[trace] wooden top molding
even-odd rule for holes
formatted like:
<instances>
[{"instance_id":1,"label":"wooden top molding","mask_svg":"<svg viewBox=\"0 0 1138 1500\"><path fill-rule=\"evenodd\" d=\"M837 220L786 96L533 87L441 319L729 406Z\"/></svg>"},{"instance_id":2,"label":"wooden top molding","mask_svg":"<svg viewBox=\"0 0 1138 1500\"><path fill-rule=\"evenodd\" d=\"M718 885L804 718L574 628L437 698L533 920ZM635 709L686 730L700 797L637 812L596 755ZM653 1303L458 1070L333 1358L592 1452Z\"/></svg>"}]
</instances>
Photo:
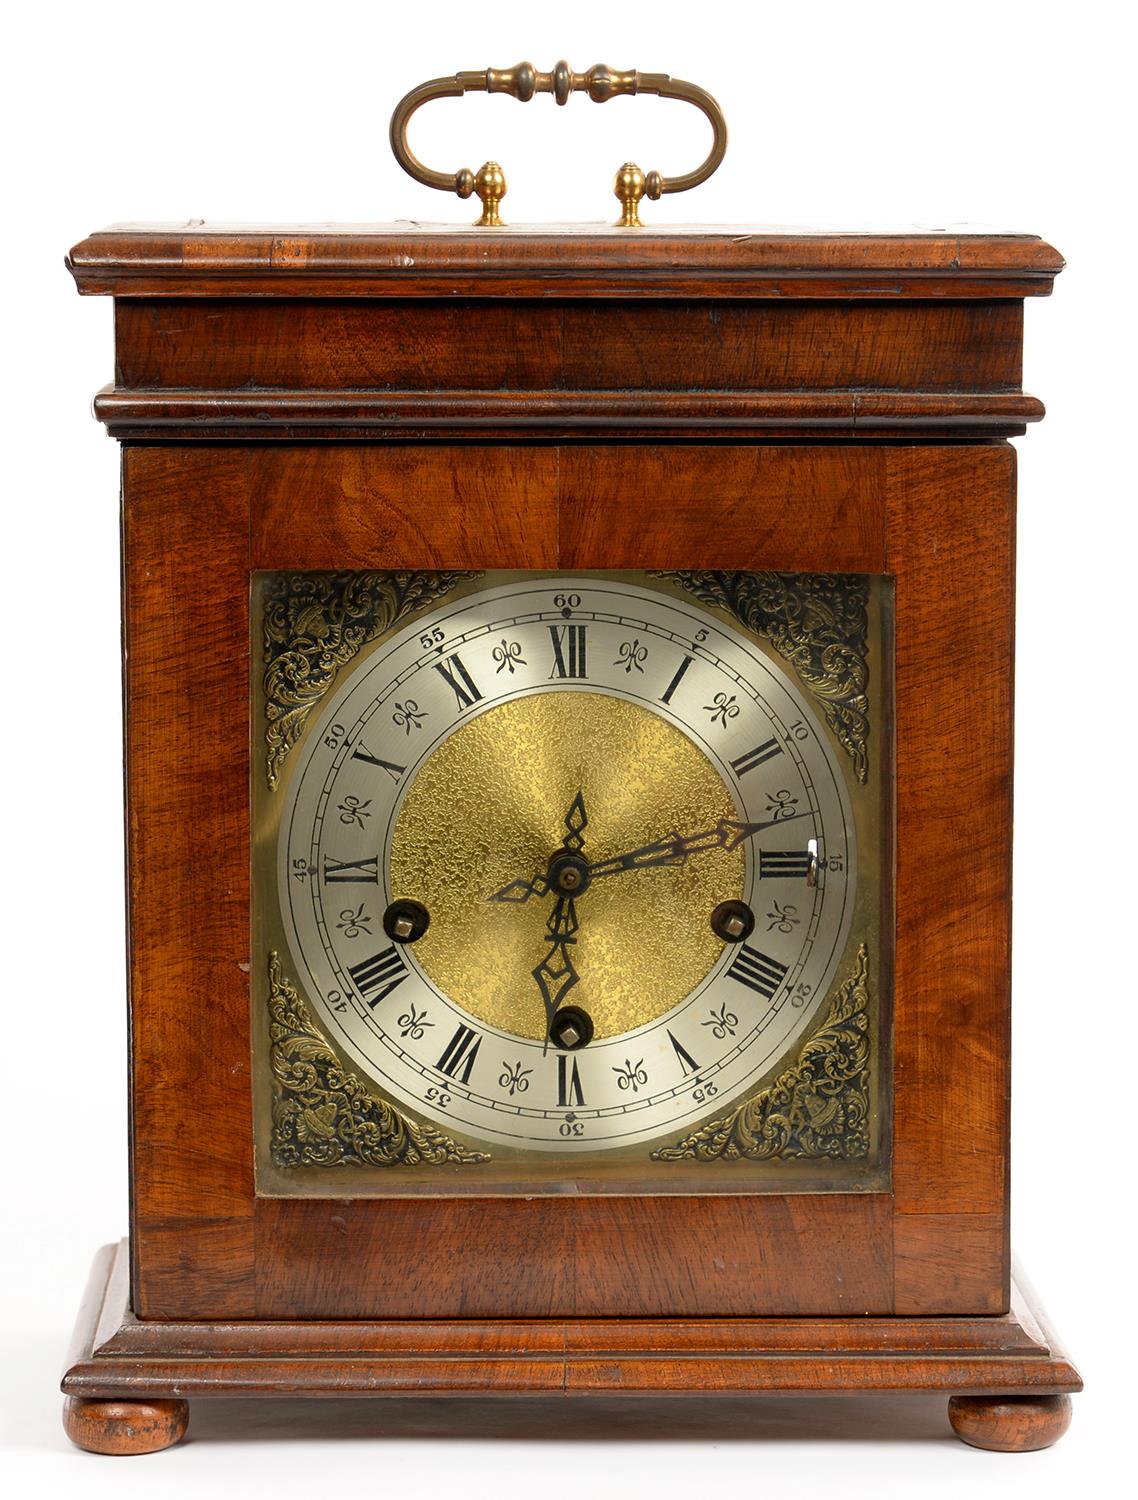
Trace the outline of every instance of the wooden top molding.
<instances>
[{"instance_id":1,"label":"wooden top molding","mask_svg":"<svg viewBox=\"0 0 1138 1500\"><path fill-rule=\"evenodd\" d=\"M495 297L574 298L675 297L879 299L922 298L985 299L1047 295L1065 262L1049 244L1035 236L946 230L850 233L702 225L623 230L601 225L540 225L490 229L410 222L371 226L233 226L193 221L180 225L120 224L95 233L73 248L66 261L82 294L125 298L190 297Z\"/></svg>"}]
</instances>

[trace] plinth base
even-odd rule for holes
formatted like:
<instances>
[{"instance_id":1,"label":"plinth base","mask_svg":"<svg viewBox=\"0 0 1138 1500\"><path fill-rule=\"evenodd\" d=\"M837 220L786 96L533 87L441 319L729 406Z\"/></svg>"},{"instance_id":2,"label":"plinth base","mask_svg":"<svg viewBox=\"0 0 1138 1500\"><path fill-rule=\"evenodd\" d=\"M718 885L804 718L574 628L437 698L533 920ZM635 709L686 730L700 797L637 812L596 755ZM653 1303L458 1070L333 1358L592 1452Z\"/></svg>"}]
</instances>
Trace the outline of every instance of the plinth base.
<instances>
[{"instance_id":1,"label":"plinth base","mask_svg":"<svg viewBox=\"0 0 1138 1500\"><path fill-rule=\"evenodd\" d=\"M1069 1394L1083 1388L1080 1377L1058 1345L1021 1274L1013 1280L1011 1312L999 1317L497 1320L354 1322L139 1322L130 1311L126 1242L99 1251L78 1320L72 1359L63 1380L66 1431L79 1446L104 1453L150 1453L178 1441L186 1429L188 1398L219 1396L543 1395L720 1395L942 1391L951 1397L949 1416L956 1434L971 1445L1002 1451L1029 1451L1056 1442L1070 1421Z\"/></svg>"}]
</instances>

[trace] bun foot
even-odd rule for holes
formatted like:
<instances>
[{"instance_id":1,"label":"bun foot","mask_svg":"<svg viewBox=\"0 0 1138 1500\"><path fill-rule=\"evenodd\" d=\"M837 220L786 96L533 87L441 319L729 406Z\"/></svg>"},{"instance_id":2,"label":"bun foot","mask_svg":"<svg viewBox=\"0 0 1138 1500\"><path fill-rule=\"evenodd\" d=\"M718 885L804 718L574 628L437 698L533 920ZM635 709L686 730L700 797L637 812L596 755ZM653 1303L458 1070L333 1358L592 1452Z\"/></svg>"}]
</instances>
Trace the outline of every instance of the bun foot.
<instances>
[{"instance_id":1,"label":"bun foot","mask_svg":"<svg viewBox=\"0 0 1138 1500\"><path fill-rule=\"evenodd\" d=\"M64 1430L71 1441L84 1450L105 1455L133 1455L157 1452L178 1442L184 1436L188 1422L188 1402L176 1399L134 1400L103 1400L72 1397L66 1400L63 1415Z\"/></svg>"},{"instance_id":2,"label":"bun foot","mask_svg":"<svg viewBox=\"0 0 1138 1500\"><path fill-rule=\"evenodd\" d=\"M972 1446L998 1452L1029 1452L1049 1447L1061 1438L1070 1424L1072 1411L1070 1396L1064 1394L1054 1395L989 1397L952 1396L949 1403L949 1420L957 1436Z\"/></svg>"}]
</instances>

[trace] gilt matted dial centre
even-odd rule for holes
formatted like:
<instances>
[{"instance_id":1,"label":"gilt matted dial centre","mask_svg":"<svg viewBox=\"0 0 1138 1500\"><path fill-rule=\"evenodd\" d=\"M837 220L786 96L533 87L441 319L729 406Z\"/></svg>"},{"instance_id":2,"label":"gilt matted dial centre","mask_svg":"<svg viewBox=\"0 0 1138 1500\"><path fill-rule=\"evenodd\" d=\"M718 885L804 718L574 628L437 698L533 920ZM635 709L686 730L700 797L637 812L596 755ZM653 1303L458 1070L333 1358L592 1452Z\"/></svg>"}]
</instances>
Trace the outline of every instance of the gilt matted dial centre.
<instances>
[{"instance_id":1,"label":"gilt matted dial centre","mask_svg":"<svg viewBox=\"0 0 1138 1500\"><path fill-rule=\"evenodd\" d=\"M830 986L848 932L857 873L852 820L838 751L788 670L726 621L666 591L618 578L526 577L505 583L452 597L358 658L296 754L281 824L278 864L282 911L297 976L335 1041L361 1070L411 1111L461 1134L522 1149L604 1150L660 1137L728 1102L769 1071L807 1027ZM399 942L388 908L409 900L426 909L431 924L417 941ZM712 929L712 913L726 901L749 906L754 926L737 942ZM549 1038L567 1007L585 1012L593 1031L588 1043L568 1050ZM561 887L566 856L576 873Z\"/></svg>"}]
</instances>

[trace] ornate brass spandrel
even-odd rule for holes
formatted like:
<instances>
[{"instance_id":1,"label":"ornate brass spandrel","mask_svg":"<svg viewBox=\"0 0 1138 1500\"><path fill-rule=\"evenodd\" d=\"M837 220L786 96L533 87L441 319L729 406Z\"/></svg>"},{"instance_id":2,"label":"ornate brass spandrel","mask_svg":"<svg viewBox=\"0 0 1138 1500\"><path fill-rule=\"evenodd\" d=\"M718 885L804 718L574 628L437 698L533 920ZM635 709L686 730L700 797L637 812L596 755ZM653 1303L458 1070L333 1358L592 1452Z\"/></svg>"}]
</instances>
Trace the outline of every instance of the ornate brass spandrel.
<instances>
[{"instance_id":1,"label":"ornate brass spandrel","mask_svg":"<svg viewBox=\"0 0 1138 1500\"><path fill-rule=\"evenodd\" d=\"M817 1158L855 1160L867 1157L870 1146L869 1102L869 956L865 943L858 948L853 972L839 985L824 1022L803 1046L795 1065L730 1113L709 1122L670 1146L651 1152L652 1161L751 1161Z\"/></svg>"},{"instance_id":2,"label":"ornate brass spandrel","mask_svg":"<svg viewBox=\"0 0 1138 1500\"><path fill-rule=\"evenodd\" d=\"M272 1159L277 1168L362 1166L379 1167L483 1163L491 1160L487 1153L469 1150L438 1130L412 1121L365 1087L341 1062L313 1020L303 999L284 973L278 954L273 950L268 961L270 1064L273 1081L272 1122Z\"/></svg>"},{"instance_id":3,"label":"ornate brass spandrel","mask_svg":"<svg viewBox=\"0 0 1138 1500\"><path fill-rule=\"evenodd\" d=\"M772 572L653 570L653 576L668 580L708 605L724 609L755 635L767 641L794 669L799 679L819 703L830 728L851 759L858 782L865 785L868 778L869 701L868 626L869 583L865 576L849 574L792 574Z\"/></svg>"},{"instance_id":4,"label":"ornate brass spandrel","mask_svg":"<svg viewBox=\"0 0 1138 1500\"><path fill-rule=\"evenodd\" d=\"M272 577L264 604L263 618L266 773L268 787L275 788L286 757L302 733L309 714L332 685L338 673L362 649L408 615L443 598L461 583L482 576L477 572L403 570L391 572L330 572L280 573Z\"/></svg>"}]
</instances>

